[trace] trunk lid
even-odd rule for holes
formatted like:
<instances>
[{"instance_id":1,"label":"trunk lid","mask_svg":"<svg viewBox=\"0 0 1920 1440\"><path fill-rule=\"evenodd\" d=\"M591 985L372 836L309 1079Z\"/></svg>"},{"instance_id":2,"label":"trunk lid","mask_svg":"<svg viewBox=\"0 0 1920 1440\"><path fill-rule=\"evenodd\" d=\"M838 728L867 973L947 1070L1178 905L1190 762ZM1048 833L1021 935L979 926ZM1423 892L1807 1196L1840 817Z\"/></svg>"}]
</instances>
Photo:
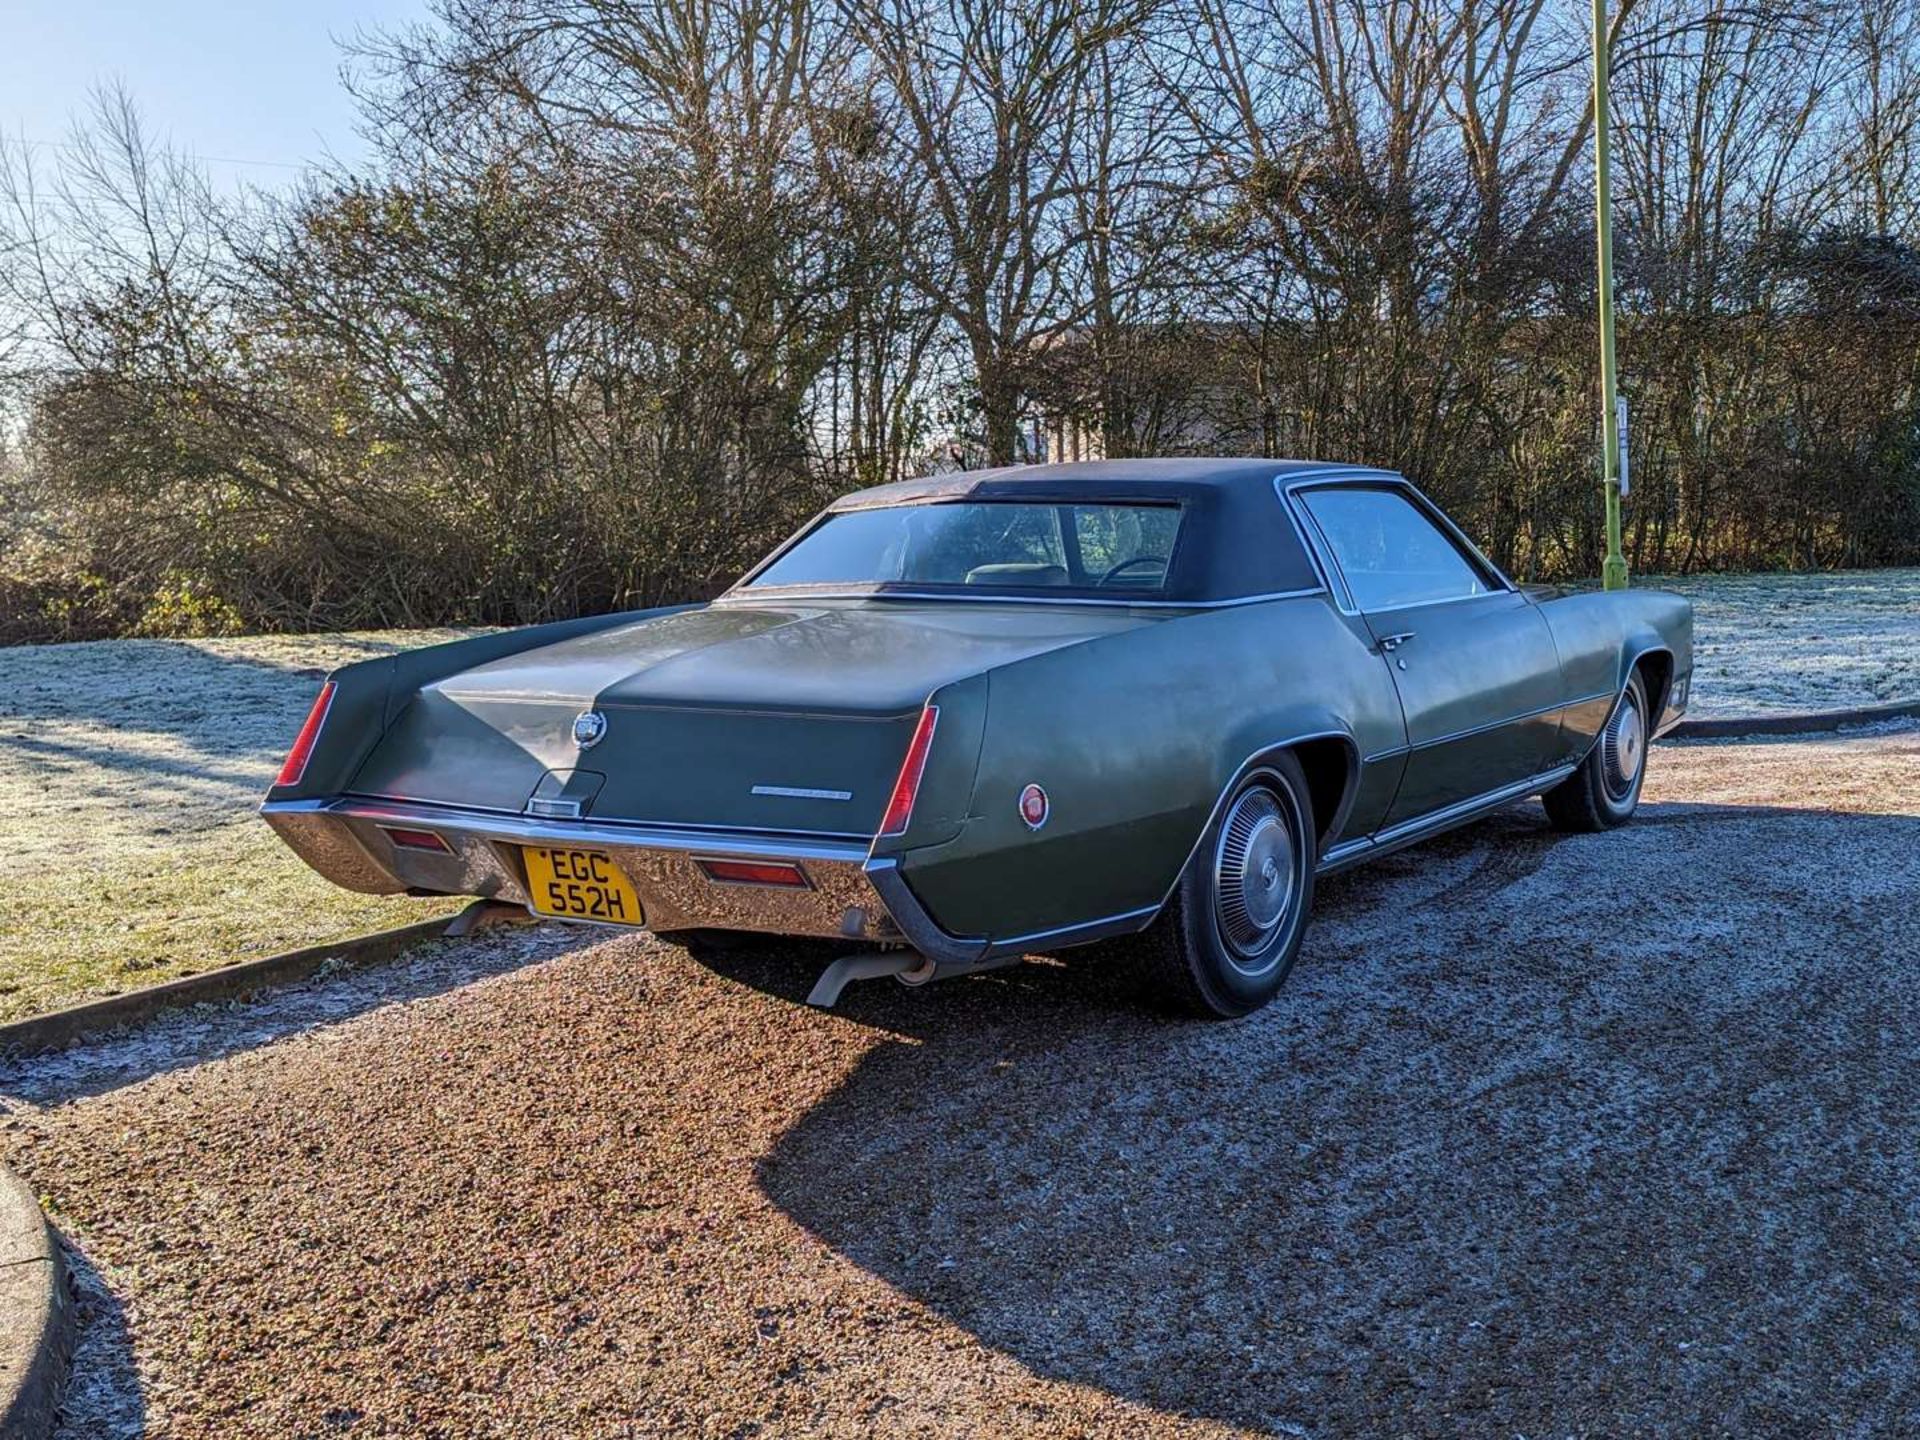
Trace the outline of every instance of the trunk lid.
<instances>
[{"instance_id":1,"label":"trunk lid","mask_svg":"<svg viewBox=\"0 0 1920 1440\"><path fill-rule=\"evenodd\" d=\"M351 788L360 794L521 812L532 796L580 800L582 816L666 824L871 835L877 827L921 707L934 690L1001 664L1148 622L1151 614L1114 607L884 601L712 606L569 639L481 665L422 688L375 749ZM587 748L575 744L572 722L589 709L605 717L604 736ZM935 745L966 743L943 720Z\"/></svg>"}]
</instances>

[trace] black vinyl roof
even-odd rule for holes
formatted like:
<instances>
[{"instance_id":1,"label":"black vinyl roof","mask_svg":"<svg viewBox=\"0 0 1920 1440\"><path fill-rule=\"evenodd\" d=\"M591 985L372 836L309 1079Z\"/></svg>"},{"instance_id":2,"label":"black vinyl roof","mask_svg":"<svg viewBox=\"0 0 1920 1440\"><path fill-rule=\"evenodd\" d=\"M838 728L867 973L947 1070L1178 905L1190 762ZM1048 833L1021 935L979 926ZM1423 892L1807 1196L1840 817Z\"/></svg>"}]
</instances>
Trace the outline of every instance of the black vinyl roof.
<instances>
[{"instance_id":1,"label":"black vinyl roof","mask_svg":"<svg viewBox=\"0 0 1920 1440\"><path fill-rule=\"evenodd\" d=\"M1398 480L1394 472L1325 462L1248 458L1179 458L1096 461L1008 467L942 474L870 488L844 496L828 508L832 512L902 505L962 502L1179 503L1186 510L1181 536L1161 596L1166 600L1204 602L1318 588L1321 582L1275 487L1276 478L1302 479L1319 474Z\"/></svg>"}]
</instances>

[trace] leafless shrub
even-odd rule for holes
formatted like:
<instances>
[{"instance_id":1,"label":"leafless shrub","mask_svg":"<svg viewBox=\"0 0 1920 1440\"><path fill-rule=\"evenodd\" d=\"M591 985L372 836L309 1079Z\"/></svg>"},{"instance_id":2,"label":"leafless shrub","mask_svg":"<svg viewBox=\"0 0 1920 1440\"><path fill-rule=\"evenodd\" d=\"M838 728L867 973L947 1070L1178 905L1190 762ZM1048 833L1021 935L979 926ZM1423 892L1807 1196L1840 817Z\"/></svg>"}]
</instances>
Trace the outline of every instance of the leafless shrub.
<instances>
[{"instance_id":1,"label":"leafless shrub","mask_svg":"<svg viewBox=\"0 0 1920 1440\"><path fill-rule=\"evenodd\" d=\"M17 639L152 629L522 620L706 594L829 494L938 463L1017 460L1069 442L1085 453L1283 452L1396 465L1431 486L1518 573L1561 577L1598 568L1588 43L1584 9L1537 0L1114 0L701 0L441 0L434 23L361 40L351 58L374 160L244 204L215 198L194 168L151 142L119 92L56 160L0 143L0 635ZM1920 540L1920 21L1896 0L1796 0L1765 7L1635 0L1615 6L1621 359L1633 416L1629 553L1639 568L1914 563Z\"/></svg>"}]
</instances>

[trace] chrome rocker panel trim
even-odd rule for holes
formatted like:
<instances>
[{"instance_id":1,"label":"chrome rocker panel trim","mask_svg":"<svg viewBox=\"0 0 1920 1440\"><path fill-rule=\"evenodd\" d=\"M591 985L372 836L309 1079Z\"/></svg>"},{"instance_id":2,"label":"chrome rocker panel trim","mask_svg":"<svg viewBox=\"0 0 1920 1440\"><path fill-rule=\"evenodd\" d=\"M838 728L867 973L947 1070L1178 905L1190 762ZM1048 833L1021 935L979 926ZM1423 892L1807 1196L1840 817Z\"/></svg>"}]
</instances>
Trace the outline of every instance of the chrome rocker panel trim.
<instances>
[{"instance_id":1,"label":"chrome rocker panel trim","mask_svg":"<svg viewBox=\"0 0 1920 1440\"><path fill-rule=\"evenodd\" d=\"M940 929L912 894L893 859L869 862L867 874L899 924L904 940L936 963L938 976L946 976L1007 963L1023 954L1089 943L1142 931L1161 913L1166 902L1052 930L998 940L956 937ZM1365 837L1331 847L1317 864L1316 875L1332 874L1434 836L1551 788L1576 771L1576 765L1563 765ZM1243 764L1223 794L1229 793L1259 757L1272 753L1271 746Z\"/></svg>"},{"instance_id":2,"label":"chrome rocker panel trim","mask_svg":"<svg viewBox=\"0 0 1920 1440\"><path fill-rule=\"evenodd\" d=\"M1322 875L1332 874L1431 837L1553 787L1576 771L1576 764L1565 764L1523 780L1386 828L1371 835L1333 845L1321 858L1316 873Z\"/></svg>"}]
</instances>

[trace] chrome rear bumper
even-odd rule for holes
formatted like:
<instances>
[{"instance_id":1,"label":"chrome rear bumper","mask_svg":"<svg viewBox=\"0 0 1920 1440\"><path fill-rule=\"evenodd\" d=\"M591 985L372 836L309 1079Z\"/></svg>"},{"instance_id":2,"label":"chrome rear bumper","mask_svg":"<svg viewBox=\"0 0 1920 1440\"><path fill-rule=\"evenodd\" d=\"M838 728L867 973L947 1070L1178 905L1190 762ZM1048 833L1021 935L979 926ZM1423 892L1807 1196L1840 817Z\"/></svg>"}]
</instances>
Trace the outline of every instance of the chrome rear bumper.
<instances>
[{"instance_id":1,"label":"chrome rear bumper","mask_svg":"<svg viewBox=\"0 0 1920 1440\"><path fill-rule=\"evenodd\" d=\"M932 928L911 897L895 896L914 912L900 925L868 875L869 843L859 838L799 836L519 816L411 802L337 796L319 800L269 802L261 807L262 816L314 870L341 887L368 893L399 893L411 890L483 897L530 908L521 845L580 845L610 854L632 882L644 908L646 928L661 931L713 928L896 944L913 943L907 932ZM777 860L796 864L809 882L805 888L714 881L696 862L701 859ZM390 838L387 826L431 831L447 843L448 854L402 847Z\"/></svg>"}]
</instances>

